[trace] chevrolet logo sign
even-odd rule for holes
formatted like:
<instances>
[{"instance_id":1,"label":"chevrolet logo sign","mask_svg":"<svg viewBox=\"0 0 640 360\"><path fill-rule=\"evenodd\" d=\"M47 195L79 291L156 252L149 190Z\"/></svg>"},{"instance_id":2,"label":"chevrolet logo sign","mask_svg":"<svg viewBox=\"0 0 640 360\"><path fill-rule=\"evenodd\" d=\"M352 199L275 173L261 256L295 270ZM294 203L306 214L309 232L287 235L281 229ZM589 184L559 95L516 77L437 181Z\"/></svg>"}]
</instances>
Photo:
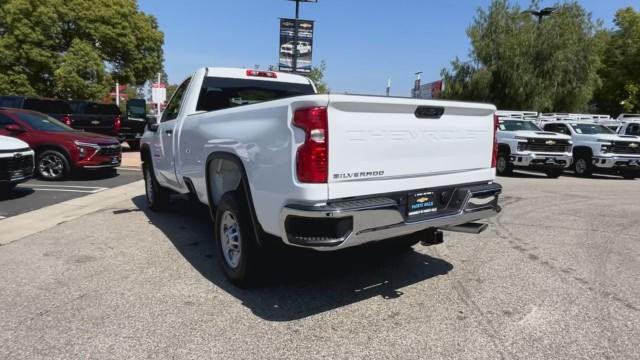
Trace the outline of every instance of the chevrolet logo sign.
<instances>
[{"instance_id":1,"label":"chevrolet logo sign","mask_svg":"<svg viewBox=\"0 0 640 360\"><path fill-rule=\"evenodd\" d=\"M555 145L556 143L556 141L552 140L548 140L544 143L547 145Z\"/></svg>"},{"instance_id":2,"label":"chevrolet logo sign","mask_svg":"<svg viewBox=\"0 0 640 360\"><path fill-rule=\"evenodd\" d=\"M638 148L640 145L639 145L636 143L632 143L628 146L631 148Z\"/></svg>"},{"instance_id":3,"label":"chevrolet logo sign","mask_svg":"<svg viewBox=\"0 0 640 360\"><path fill-rule=\"evenodd\" d=\"M423 198L419 198L415 200L418 203L424 203L429 201L430 199L427 197L421 197Z\"/></svg>"}]
</instances>

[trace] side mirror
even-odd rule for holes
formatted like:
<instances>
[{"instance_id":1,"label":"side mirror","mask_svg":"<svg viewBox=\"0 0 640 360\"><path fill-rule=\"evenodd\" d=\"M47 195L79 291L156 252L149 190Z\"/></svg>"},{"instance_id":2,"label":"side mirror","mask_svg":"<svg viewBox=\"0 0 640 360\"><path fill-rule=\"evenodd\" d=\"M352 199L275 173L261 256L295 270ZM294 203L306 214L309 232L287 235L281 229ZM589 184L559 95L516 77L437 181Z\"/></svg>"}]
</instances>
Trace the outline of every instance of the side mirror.
<instances>
[{"instance_id":1,"label":"side mirror","mask_svg":"<svg viewBox=\"0 0 640 360\"><path fill-rule=\"evenodd\" d=\"M147 122L147 129L152 132L157 132L159 124L155 122Z\"/></svg>"},{"instance_id":2,"label":"side mirror","mask_svg":"<svg viewBox=\"0 0 640 360\"><path fill-rule=\"evenodd\" d=\"M27 131L22 127L16 124L10 124L6 126L5 129L6 130L13 133L22 133Z\"/></svg>"}]
</instances>

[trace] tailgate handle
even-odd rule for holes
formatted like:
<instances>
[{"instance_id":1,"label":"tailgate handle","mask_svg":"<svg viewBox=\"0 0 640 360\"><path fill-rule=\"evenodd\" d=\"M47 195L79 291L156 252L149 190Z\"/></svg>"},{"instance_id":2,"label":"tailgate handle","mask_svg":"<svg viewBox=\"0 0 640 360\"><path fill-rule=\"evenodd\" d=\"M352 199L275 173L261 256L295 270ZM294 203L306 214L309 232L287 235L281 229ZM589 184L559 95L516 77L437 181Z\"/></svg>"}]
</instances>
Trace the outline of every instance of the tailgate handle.
<instances>
[{"instance_id":1,"label":"tailgate handle","mask_svg":"<svg viewBox=\"0 0 640 360\"><path fill-rule=\"evenodd\" d=\"M444 107L432 106L420 106L416 109L415 114L416 118L432 119L438 119L443 115L444 111Z\"/></svg>"}]
</instances>

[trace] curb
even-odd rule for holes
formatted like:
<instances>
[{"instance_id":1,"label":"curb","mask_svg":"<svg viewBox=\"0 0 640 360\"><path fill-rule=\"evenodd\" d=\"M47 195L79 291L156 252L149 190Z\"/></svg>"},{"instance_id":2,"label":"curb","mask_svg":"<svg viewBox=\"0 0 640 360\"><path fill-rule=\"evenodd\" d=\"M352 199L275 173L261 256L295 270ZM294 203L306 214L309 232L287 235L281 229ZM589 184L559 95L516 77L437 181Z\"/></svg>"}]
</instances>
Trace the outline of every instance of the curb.
<instances>
[{"instance_id":1,"label":"curb","mask_svg":"<svg viewBox=\"0 0 640 360\"><path fill-rule=\"evenodd\" d=\"M140 180L135 182L124 185L97 193L77 198L22 214L4 219L1 223L2 230L0 233L0 246L5 245L20 239L46 230L54 227L62 223L73 220L88 214L99 211L131 198L144 194L144 181Z\"/></svg>"}]
</instances>

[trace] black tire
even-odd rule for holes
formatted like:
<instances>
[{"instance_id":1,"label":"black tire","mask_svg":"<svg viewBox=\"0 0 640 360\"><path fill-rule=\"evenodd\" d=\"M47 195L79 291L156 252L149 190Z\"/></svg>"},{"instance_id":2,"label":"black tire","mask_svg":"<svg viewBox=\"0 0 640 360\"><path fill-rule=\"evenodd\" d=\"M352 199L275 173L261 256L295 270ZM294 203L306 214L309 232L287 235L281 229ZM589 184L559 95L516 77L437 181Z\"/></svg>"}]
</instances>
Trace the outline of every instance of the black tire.
<instances>
[{"instance_id":1,"label":"black tire","mask_svg":"<svg viewBox=\"0 0 640 360\"><path fill-rule=\"evenodd\" d=\"M640 172L636 171L630 171L626 170L628 171L621 171L620 175L625 179L632 180L636 178L640 175Z\"/></svg>"},{"instance_id":2,"label":"black tire","mask_svg":"<svg viewBox=\"0 0 640 360\"><path fill-rule=\"evenodd\" d=\"M0 184L0 194L7 194L12 191L14 190L14 189L17 185L16 183L12 183L10 184Z\"/></svg>"},{"instance_id":3,"label":"black tire","mask_svg":"<svg viewBox=\"0 0 640 360\"><path fill-rule=\"evenodd\" d=\"M128 140L127 142L129 146L130 150L135 151L141 150L140 149L140 140Z\"/></svg>"},{"instance_id":4,"label":"black tire","mask_svg":"<svg viewBox=\"0 0 640 360\"><path fill-rule=\"evenodd\" d=\"M574 168L576 176L585 177L590 177L593 172L593 166L591 163L591 156L587 155L579 155L574 158Z\"/></svg>"},{"instance_id":5,"label":"black tire","mask_svg":"<svg viewBox=\"0 0 640 360\"><path fill-rule=\"evenodd\" d=\"M512 174L513 172L513 165L510 163L509 158L509 154L503 151L498 153L498 156L496 164L496 170L498 175L503 176L508 176Z\"/></svg>"},{"instance_id":6,"label":"black tire","mask_svg":"<svg viewBox=\"0 0 640 360\"><path fill-rule=\"evenodd\" d=\"M255 284L258 265L258 245L249 209L244 196L240 189L223 195L216 210L214 226L214 238L219 262L225 274L231 282L240 287L245 287Z\"/></svg>"},{"instance_id":7,"label":"black tire","mask_svg":"<svg viewBox=\"0 0 640 360\"><path fill-rule=\"evenodd\" d=\"M145 191L148 207L154 211L162 211L168 208L170 201L170 191L159 184L154 173L152 164L149 162L143 162L143 174L145 182Z\"/></svg>"},{"instance_id":8,"label":"black tire","mask_svg":"<svg viewBox=\"0 0 640 360\"><path fill-rule=\"evenodd\" d=\"M55 150L46 150L39 154L38 153L35 169L38 176L42 179L50 181L58 181L67 178L71 172L71 167L67 158L63 153Z\"/></svg>"},{"instance_id":9,"label":"black tire","mask_svg":"<svg viewBox=\"0 0 640 360\"><path fill-rule=\"evenodd\" d=\"M545 175L546 173L547 177L552 178L554 179L559 177L563 174L564 170L562 169L549 169L545 171Z\"/></svg>"}]
</instances>

